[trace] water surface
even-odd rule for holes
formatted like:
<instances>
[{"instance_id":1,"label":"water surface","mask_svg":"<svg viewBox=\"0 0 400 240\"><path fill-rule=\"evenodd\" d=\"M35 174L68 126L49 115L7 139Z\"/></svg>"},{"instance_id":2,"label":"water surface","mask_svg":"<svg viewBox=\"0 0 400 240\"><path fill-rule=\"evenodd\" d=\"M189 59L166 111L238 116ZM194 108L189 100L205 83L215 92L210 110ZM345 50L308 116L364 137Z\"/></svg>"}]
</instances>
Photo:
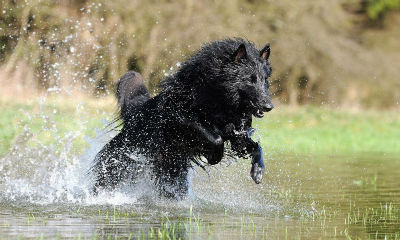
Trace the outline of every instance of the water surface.
<instances>
[{"instance_id":1,"label":"water surface","mask_svg":"<svg viewBox=\"0 0 400 240\"><path fill-rule=\"evenodd\" d=\"M54 154L43 146L34 148L22 144L1 159L0 188L0 239L9 238L53 238L90 239L94 238L121 239L151 238L160 239L267 239L275 238L286 239L316 239L320 238L355 239L400 239L400 157L387 155L313 156L267 154L267 171L262 183L256 186L249 176L250 163L243 160L225 162L219 166L209 168L207 172L197 168L191 173L192 189L191 194L187 200L178 202L158 198L149 184L145 181L134 189L127 189L94 197L89 194L90 179L84 174L88 161L97 149L81 157Z\"/></svg>"}]
</instances>

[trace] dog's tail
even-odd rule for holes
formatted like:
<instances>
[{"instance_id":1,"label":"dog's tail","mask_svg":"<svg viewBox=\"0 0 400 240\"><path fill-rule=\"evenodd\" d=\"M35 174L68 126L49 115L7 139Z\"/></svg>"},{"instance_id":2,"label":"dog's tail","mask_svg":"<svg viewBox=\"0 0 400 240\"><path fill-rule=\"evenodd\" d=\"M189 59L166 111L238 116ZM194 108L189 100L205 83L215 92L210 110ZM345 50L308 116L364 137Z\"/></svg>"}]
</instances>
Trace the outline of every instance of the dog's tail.
<instances>
[{"instance_id":1,"label":"dog's tail","mask_svg":"<svg viewBox=\"0 0 400 240\"><path fill-rule=\"evenodd\" d=\"M117 87L116 95L120 109L120 116L124 122L130 117L132 112L134 108L142 104L147 101L150 97L147 89L145 85L142 76L138 72L132 71L128 71L119 79Z\"/></svg>"}]
</instances>

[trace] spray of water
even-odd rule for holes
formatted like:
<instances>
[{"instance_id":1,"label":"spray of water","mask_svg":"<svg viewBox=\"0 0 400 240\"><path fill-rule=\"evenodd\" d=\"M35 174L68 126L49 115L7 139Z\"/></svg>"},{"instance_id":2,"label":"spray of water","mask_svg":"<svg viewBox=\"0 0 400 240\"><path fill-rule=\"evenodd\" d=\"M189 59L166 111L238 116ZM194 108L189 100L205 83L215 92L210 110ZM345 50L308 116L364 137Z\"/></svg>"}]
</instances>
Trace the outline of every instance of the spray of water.
<instances>
[{"instance_id":1,"label":"spray of water","mask_svg":"<svg viewBox=\"0 0 400 240\"><path fill-rule=\"evenodd\" d=\"M187 208L192 205L212 210L216 208L227 208L243 210L261 209L268 210L277 207L265 195L266 190L262 185L254 185L249 175L249 163L227 157L219 165L209 168L205 171L199 168L194 168L189 175L191 186L188 199L180 202L174 202L160 198L152 183L150 173L143 171L134 185L128 185L113 192L101 192L94 197L92 193L93 180L88 172L96 153L117 133L108 129L98 130L94 138L83 136L87 121L83 118L77 129L66 134L61 134L52 120L52 114L41 113L35 116L29 116L30 119L35 118L46 119L40 133L32 131L28 124L20 127L24 129L14 142L6 155L0 159L0 202L14 203L18 205L22 203L33 204L43 204L118 205L132 204L137 205L149 205L163 208L167 206L177 206ZM77 154L74 150L74 142L83 137L86 139L87 146L83 153ZM38 135L46 132L52 139L50 144L40 141ZM76 107L77 114L84 115L85 110L83 104ZM147 161L143 156L132 156L142 161Z\"/></svg>"}]
</instances>

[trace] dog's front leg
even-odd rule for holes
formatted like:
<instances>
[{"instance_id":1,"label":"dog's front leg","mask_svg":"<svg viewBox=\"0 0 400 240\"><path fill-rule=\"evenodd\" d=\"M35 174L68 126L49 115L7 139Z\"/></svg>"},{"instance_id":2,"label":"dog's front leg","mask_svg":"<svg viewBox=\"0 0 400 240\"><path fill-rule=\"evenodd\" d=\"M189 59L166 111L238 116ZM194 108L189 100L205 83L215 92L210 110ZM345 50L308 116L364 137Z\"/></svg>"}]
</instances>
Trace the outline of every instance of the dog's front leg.
<instances>
[{"instance_id":1,"label":"dog's front leg","mask_svg":"<svg viewBox=\"0 0 400 240\"><path fill-rule=\"evenodd\" d=\"M207 161L210 165L214 165L220 162L222 159L224 151L224 142L221 136L214 132L215 131L210 131L205 128L200 124L196 122L191 122L186 124L189 128L189 130L192 130L197 136L202 146L202 152L203 156L207 159Z\"/></svg>"},{"instance_id":2,"label":"dog's front leg","mask_svg":"<svg viewBox=\"0 0 400 240\"><path fill-rule=\"evenodd\" d=\"M252 165L251 169L250 174L255 183L260 184L264 173L265 167L262 149L258 142L254 142L251 138L251 132L249 131L247 132L241 132L229 135L229 139L233 150L240 156L244 156L248 154L252 157ZM251 128L248 129L251 130Z\"/></svg>"},{"instance_id":3,"label":"dog's front leg","mask_svg":"<svg viewBox=\"0 0 400 240\"><path fill-rule=\"evenodd\" d=\"M262 178L264 173L265 167L264 161L263 158L263 154L261 146L257 143L257 150L256 148L252 155L252 165L251 169L250 174L252 178L257 184L261 183Z\"/></svg>"},{"instance_id":4,"label":"dog's front leg","mask_svg":"<svg viewBox=\"0 0 400 240\"><path fill-rule=\"evenodd\" d=\"M251 161L252 166L251 168L250 175L256 184L257 184L261 183L263 176L265 168L262 149L259 143L253 141L250 137L246 137L245 140L245 144L247 152L249 153L252 158L252 163Z\"/></svg>"}]
</instances>

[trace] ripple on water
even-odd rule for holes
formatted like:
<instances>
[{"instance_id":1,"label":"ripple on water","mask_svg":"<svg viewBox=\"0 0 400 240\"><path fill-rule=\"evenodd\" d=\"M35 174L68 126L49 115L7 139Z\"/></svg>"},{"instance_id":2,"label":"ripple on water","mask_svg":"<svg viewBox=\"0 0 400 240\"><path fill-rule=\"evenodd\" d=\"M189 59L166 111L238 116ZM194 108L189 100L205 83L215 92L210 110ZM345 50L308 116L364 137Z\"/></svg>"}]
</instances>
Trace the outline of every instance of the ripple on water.
<instances>
[{"instance_id":1,"label":"ripple on water","mask_svg":"<svg viewBox=\"0 0 400 240\"><path fill-rule=\"evenodd\" d=\"M26 130L16 141L8 154L0 160L0 238L7 238L17 236L38 238L43 235L53 237L127 237L131 234L144 234L149 237L153 234L158 234L186 238L193 236L200 238L213 236L220 239L236 238L242 236L265 237L272 238L290 236L304 238L333 237L390 238L400 238L400 177L397 172L400 166L399 158L384 155L364 156L296 156L271 154L267 156L267 171L262 184L256 186L249 176L250 164L244 160L223 163L207 170L195 169L190 174L192 183L191 193L187 200L178 202L159 198L152 187L151 181L145 176L135 187L129 186L114 192L103 192L95 197L90 194L91 180L86 173L94 156L103 145L114 134L99 133L97 138L88 140L90 147L82 156L71 155L70 148L74 136L65 139L64 149L61 150L39 144L29 144L35 136Z\"/></svg>"}]
</instances>

